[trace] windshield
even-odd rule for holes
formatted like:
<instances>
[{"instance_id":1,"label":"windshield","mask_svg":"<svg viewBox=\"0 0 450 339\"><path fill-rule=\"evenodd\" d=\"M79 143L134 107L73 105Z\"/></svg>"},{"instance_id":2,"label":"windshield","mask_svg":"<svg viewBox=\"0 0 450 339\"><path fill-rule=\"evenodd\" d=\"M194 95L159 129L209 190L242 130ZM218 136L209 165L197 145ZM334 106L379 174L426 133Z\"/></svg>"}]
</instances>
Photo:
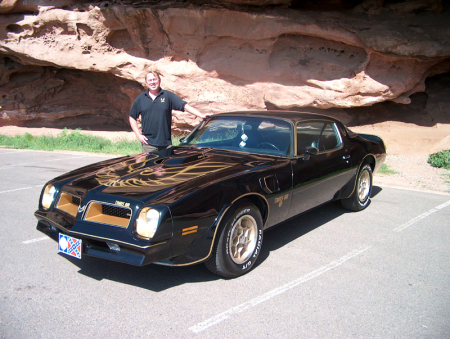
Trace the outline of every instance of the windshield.
<instances>
[{"instance_id":1,"label":"windshield","mask_svg":"<svg viewBox=\"0 0 450 339\"><path fill-rule=\"evenodd\" d=\"M209 148L213 148L243 152L265 154L281 156L290 156L292 152L292 125L287 121L275 118L240 116L224 116L219 117L214 117L198 126L180 145L185 147L186 145Z\"/></svg>"}]
</instances>

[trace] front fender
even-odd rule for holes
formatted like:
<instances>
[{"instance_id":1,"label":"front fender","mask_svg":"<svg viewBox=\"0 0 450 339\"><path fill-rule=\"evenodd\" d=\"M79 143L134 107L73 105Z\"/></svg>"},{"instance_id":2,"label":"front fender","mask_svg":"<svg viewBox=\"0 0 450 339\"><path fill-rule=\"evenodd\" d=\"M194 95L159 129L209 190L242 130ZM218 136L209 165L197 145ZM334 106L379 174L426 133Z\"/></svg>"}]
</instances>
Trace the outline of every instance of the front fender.
<instances>
[{"instance_id":1,"label":"front fender","mask_svg":"<svg viewBox=\"0 0 450 339\"><path fill-rule=\"evenodd\" d=\"M225 182L205 191L197 192L170 207L173 216L174 232L172 243L173 260L169 265L186 265L204 261L208 258L212 250L212 247L216 238L218 229L222 220L231 206L242 199L249 198L254 195L261 196L262 190L256 193L250 191L258 189L252 185L239 185ZM259 186L259 180L254 180L256 184ZM267 216L267 207L265 212Z\"/></svg>"},{"instance_id":2,"label":"front fender","mask_svg":"<svg viewBox=\"0 0 450 339\"><path fill-rule=\"evenodd\" d=\"M177 257L173 258L171 265L177 266L181 266L190 265L202 262L206 260L210 257L213 247L219 232L221 222L231 206L229 205L224 207L217 216L214 221L207 230L197 237L187 248L182 254Z\"/></svg>"}]
</instances>

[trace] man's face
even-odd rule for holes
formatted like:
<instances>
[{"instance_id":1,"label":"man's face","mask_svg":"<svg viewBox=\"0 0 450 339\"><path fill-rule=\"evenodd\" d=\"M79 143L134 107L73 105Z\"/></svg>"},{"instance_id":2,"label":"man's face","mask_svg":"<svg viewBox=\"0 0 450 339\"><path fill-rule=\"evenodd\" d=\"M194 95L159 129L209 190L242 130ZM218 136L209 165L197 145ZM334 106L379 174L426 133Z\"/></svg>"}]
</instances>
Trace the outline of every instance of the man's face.
<instances>
[{"instance_id":1,"label":"man's face","mask_svg":"<svg viewBox=\"0 0 450 339\"><path fill-rule=\"evenodd\" d=\"M150 73L151 74L148 74L146 79L146 83L150 91L154 91L158 90L159 86L160 86L160 82L158 78L154 75Z\"/></svg>"}]
</instances>

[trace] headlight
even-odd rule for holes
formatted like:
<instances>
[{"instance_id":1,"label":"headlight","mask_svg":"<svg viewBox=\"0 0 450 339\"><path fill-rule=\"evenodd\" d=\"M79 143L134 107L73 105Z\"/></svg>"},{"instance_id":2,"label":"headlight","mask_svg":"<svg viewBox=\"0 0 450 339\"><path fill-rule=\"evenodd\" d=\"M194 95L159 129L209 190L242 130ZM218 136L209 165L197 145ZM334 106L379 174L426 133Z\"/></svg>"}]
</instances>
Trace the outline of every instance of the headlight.
<instances>
[{"instance_id":1,"label":"headlight","mask_svg":"<svg viewBox=\"0 0 450 339\"><path fill-rule=\"evenodd\" d=\"M149 239L153 237L156 231L159 224L160 214L157 210L147 207L142 209L137 220L136 225L136 231L139 236Z\"/></svg>"},{"instance_id":2,"label":"headlight","mask_svg":"<svg viewBox=\"0 0 450 339\"><path fill-rule=\"evenodd\" d=\"M55 187L51 185L47 185L44 190L41 203L44 209L49 209L52 204L55 197L56 191Z\"/></svg>"}]
</instances>

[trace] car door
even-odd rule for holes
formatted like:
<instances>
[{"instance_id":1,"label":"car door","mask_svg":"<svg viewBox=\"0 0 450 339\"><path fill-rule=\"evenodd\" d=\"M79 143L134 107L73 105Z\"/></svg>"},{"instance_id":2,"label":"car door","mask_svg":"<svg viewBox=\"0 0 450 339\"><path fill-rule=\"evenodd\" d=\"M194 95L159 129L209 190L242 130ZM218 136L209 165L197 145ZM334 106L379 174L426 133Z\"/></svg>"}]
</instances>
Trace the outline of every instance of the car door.
<instances>
[{"instance_id":1,"label":"car door","mask_svg":"<svg viewBox=\"0 0 450 339\"><path fill-rule=\"evenodd\" d=\"M324 120L314 120L297 123L296 128L297 156L292 159L293 181L293 197L288 215L291 217L327 202L338 196L339 192L351 179L352 173L350 154L343 143L341 134L335 122Z\"/></svg>"}]
</instances>

